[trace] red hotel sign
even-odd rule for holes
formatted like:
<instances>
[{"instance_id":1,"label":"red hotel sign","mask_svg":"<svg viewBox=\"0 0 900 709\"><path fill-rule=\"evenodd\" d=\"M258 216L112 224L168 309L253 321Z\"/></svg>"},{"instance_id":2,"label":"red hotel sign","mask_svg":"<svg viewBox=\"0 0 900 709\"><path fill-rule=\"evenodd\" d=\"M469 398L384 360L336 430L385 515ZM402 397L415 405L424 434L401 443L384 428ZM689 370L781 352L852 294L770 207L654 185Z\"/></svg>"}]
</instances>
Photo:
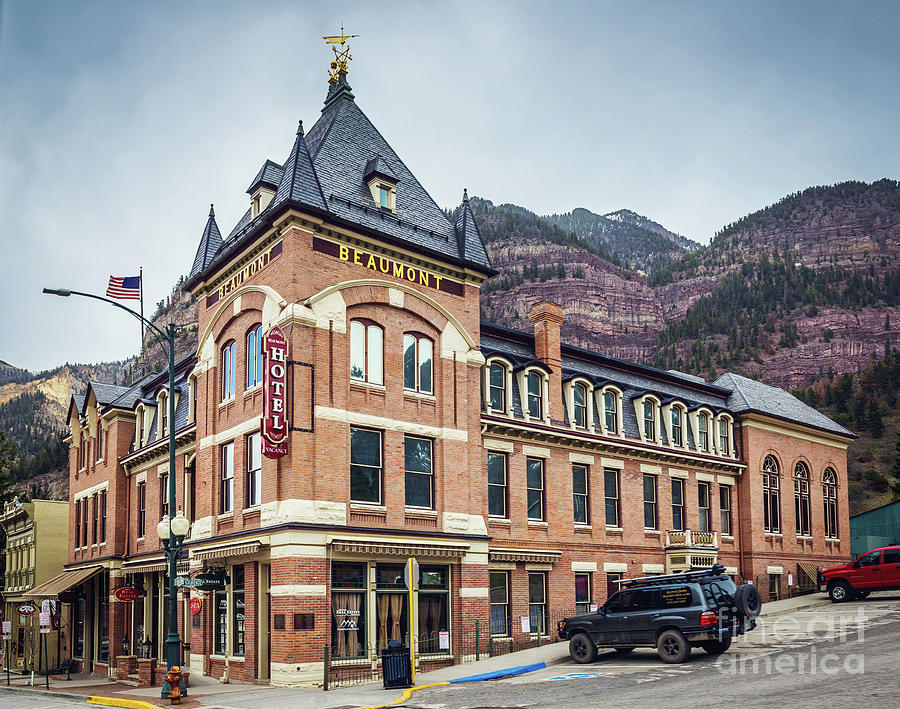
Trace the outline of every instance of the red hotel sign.
<instances>
[{"instance_id":1,"label":"red hotel sign","mask_svg":"<svg viewBox=\"0 0 900 709\"><path fill-rule=\"evenodd\" d=\"M279 327L274 326L263 339L262 347L263 359L263 415L261 425L263 455L269 458L279 458L287 455L288 428L286 414L286 362L287 345L285 337Z\"/></svg>"}]
</instances>

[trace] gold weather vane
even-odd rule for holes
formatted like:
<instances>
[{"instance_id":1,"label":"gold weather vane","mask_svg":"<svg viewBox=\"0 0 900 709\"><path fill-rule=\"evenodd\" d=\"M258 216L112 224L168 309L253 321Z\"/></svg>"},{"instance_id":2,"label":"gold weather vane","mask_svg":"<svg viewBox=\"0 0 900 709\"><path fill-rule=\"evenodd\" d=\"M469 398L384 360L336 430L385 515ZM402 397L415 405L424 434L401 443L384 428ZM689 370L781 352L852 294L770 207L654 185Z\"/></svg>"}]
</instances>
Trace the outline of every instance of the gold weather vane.
<instances>
[{"instance_id":1,"label":"gold weather vane","mask_svg":"<svg viewBox=\"0 0 900 709\"><path fill-rule=\"evenodd\" d=\"M341 25L341 32L339 36L324 36L322 37L327 43L331 45L335 56L335 60L331 62L329 73L329 82L336 83L340 74L346 74L348 71L348 63L352 58L347 40L360 36L358 35L345 35L343 25ZM340 44L340 50L337 48Z\"/></svg>"}]
</instances>

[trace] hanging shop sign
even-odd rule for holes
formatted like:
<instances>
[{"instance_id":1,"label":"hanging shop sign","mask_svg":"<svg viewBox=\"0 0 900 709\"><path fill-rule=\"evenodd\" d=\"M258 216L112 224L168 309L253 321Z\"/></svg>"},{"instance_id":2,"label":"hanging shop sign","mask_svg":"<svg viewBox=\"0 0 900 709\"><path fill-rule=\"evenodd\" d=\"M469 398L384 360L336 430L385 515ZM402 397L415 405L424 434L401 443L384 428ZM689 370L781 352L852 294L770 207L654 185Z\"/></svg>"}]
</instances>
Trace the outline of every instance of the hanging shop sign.
<instances>
[{"instance_id":1,"label":"hanging shop sign","mask_svg":"<svg viewBox=\"0 0 900 709\"><path fill-rule=\"evenodd\" d=\"M17 607L17 613L21 615L29 615L33 614L36 610L36 606L29 602L21 604Z\"/></svg>"},{"instance_id":2,"label":"hanging shop sign","mask_svg":"<svg viewBox=\"0 0 900 709\"><path fill-rule=\"evenodd\" d=\"M191 576L180 576L176 577L175 582L176 587L180 587L201 590L215 590L224 589L229 581L224 568L217 568L213 569L203 569L192 573Z\"/></svg>"},{"instance_id":3,"label":"hanging shop sign","mask_svg":"<svg viewBox=\"0 0 900 709\"><path fill-rule=\"evenodd\" d=\"M127 602L133 602L141 597L141 592L136 588L132 586L121 586L114 589L114 596L118 601Z\"/></svg>"},{"instance_id":4,"label":"hanging shop sign","mask_svg":"<svg viewBox=\"0 0 900 709\"><path fill-rule=\"evenodd\" d=\"M262 454L268 458L277 459L286 455L288 446L288 427L286 413L286 400L287 344L280 327L274 326L263 339L262 347L263 361L263 413L261 425L262 441Z\"/></svg>"},{"instance_id":5,"label":"hanging shop sign","mask_svg":"<svg viewBox=\"0 0 900 709\"><path fill-rule=\"evenodd\" d=\"M335 257L340 260L360 266L380 274L392 276L405 281L411 285L424 286L459 296L464 294L463 284L431 271L404 263L392 258L341 244L336 243L317 237L313 237L313 250Z\"/></svg>"},{"instance_id":6,"label":"hanging shop sign","mask_svg":"<svg viewBox=\"0 0 900 709\"><path fill-rule=\"evenodd\" d=\"M191 614L196 615L200 613L202 608L202 603L201 599L197 597L190 598L190 608Z\"/></svg>"},{"instance_id":7,"label":"hanging shop sign","mask_svg":"<svg viewBox=\"0 0 900 709\"><path fill-rule=\"evenodd\" d=\"M78 598L78 595L76 591L72 589L68 589L59 593L58 598L61 603L67 604L71 604L76 602Z\"/></svg>"}]
</instances>

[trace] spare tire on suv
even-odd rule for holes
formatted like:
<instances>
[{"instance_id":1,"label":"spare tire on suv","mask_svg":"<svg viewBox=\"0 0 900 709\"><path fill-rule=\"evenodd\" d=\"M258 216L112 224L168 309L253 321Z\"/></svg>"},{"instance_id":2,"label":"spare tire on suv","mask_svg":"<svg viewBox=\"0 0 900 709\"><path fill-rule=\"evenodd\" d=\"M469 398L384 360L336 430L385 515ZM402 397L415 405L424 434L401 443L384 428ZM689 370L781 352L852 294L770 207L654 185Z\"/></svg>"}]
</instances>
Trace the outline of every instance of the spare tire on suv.
<instances>
[{"instance_id":1,"label":"spare tire on suv","mask_svg":"<svg viewBox=\"0 0 900 709\"><path fill-rule=\"evenodd\" d=\"M762 600L758 588L752 584L742 584L737 588L734 598L736 607L739 614L746 618L754 618L758 617L761 611Z\"/></svg>"}]
</instances>

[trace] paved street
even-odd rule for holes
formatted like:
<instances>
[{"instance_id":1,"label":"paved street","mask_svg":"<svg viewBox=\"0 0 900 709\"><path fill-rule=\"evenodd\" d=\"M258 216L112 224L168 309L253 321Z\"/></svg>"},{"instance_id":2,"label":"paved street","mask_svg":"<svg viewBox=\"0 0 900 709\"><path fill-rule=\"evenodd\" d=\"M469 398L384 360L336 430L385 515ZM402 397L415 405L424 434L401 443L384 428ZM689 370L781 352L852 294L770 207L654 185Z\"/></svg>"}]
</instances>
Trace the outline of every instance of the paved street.
<instances>
[{"instance_id":1,"label":"paved street","mask_svg":"<svg viewBox=\"0 0 900 709\"><path fill-rule=\"evenodd\" d=\"M695 650L689 663L674 666L661 663L653 651L641 648L625 658L606 652L591 666L566 661L529 674L497 681L430 688L416 692L404 706L425 709L517 709L547 707L611 706L628 709L722 706L732 704L744 707L815 707L865 704L865 709L896 708L900 678L900 593L874 593L867 601L812 607L761 619L756 630L735 642L728 653L717 659ZM400 695L372 684L324 692L320 690L259 687L236 684L204 687L205 696L198 687L192 698L209 709L318 709L369 706L390 701ZM72 701L62 698L7 693L0 688L0 709L60 709L73 706ZM461 676L472 671L473 664L423 675L423 681L441 681L450 670ZM564 643L543 649L548 662L566 652ZM157 690L146 690L146 700L158 702ZM512 661L534 661L521 656Z\"/></svg>"},{"instance_id":2,"label":"paved street","mask_svg":"<svg viewBox=\"0 0 900 709\"><path fill-rule=\"evenodd\" d=\"M866 708L896 707L900 683L900 595L876 594L868 602L825 606L766 619L751 634L734 643L728 654L716 660L696 650L688 663L673 666L662 664L652 650L638 650L624 658L606 652L592 665L564 663L527 675L494 682L433 688L415 694L405 706L427 709L517 707L559 707L610 706L641 709L655 705L668 708L739 705L743 707L821 707L865 704Z\"/></svg>"}]
</instances>

